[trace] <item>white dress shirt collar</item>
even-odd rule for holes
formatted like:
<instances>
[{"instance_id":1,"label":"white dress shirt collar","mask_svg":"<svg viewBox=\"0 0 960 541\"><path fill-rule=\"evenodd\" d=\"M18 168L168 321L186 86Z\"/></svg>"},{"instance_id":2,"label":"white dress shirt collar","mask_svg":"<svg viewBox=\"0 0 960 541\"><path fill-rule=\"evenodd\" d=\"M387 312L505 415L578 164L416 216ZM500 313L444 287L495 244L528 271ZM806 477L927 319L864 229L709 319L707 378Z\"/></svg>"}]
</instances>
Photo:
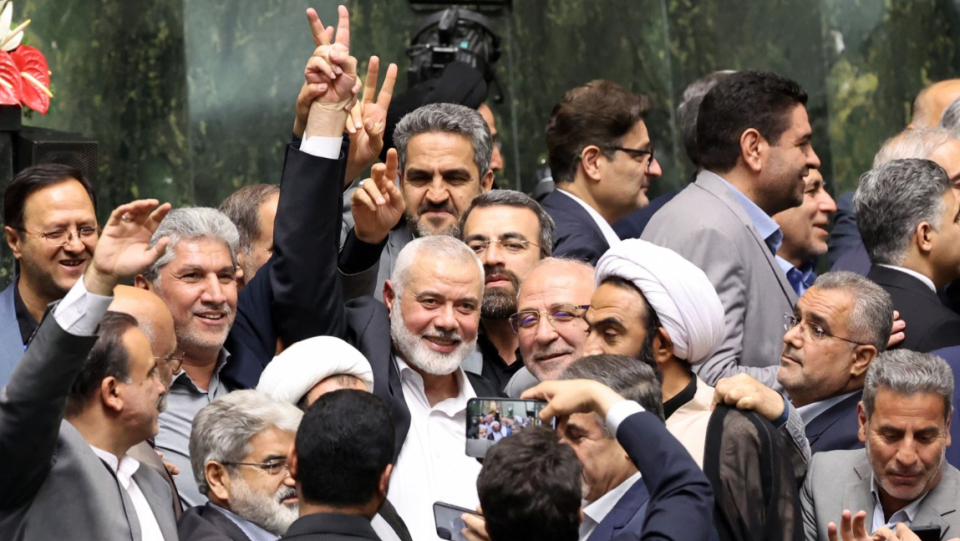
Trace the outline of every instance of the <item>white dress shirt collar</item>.
<instances>
[{"instance_id":1,"label":"white dress shirt collar","mask_svg":"<svg viewBox=\"0 0 960 541\"><path fill-rule=\"evenodd\" d=\"M920 273L910 269L898 266L882 264L877 265L879 266L896 270L907 274L916 278L922 282L926 285L936 294L936 288L934 284L931 279L924 275Z\"/></svg>"},{"instance_id":2,"label":"white dress shirt collar","mask_svg":"<svg viewBox=\"0 0 960 541\"><path fill-rule=\"evenodd\" d=\"M617 245L621 240L612 227L596 210L583 200L566 190L558 189L565 195L569 197L583 207L595 222L601 231L605 239L610 247Z\"/></svg>"},{"instance_id":3,"label":"white dress shirt collar","mask_svg":"<svg viewBox=\"0 0 960 541\"><path fill-rule=\"evenodd\" d=\"M900 510L892 514L889 521L885 520L885 514L879 496L879 490L877 486L875 476L872 476L871 487L871 493L875 503L874 513L871 531L875 531L881 527L886 526L894 530L897 523L902 522L909 527L916 516L919 507L926 496L926 493L916 499Z\"/></svg>"},{"instance_id":4,"label":"white dress shirt collar","mask_svg":"<svg viewBox=\"0 0 960 541\"><path fill-rule=\"evenodd\" d=\"M637 472L616 487L605 494L593 502L583 506L584 518L580 531L580 541L585 541L613 509L626 493L637 482L641 479L641 474Z\"/></svg>"},{"instance_id":5,"label":"white dress shirt collar","mask_svg":"<svg viewBox=\"0 0 960 541\"><path fill-rule=\"evenodd\" d=\"M796 408L801 417L805 425L807 425L818 416L837 404L859 392L858 390L848 393L823 400Z\"/></svg>"},{"instance_id":6,"label":"white dress shirt collar","mask_svg":"<svg viewBox=\"0 0 960 541\"><path fill-rule=\"evenodd\" d=\"M163 541L164 538L154 513L133 476L139 469L140 463L131 457L126 455L120 460L113 454L91 445L91 449L104 463L108 465L115 474L118 481L130 498L140 526L143 541ZM107 510L107 512L123 511L121 510Z\"/></svg>"},{"instance_id":7,"label":"white dress shirt collar","mask_svg":"<svg viewBox=\"0 0 960 541\"><path fill-rule=\"evenodd\" d=\"M278 541L281 537L270 532L225 508L209 502L211 506L223 514L229 519L252 541Z\"/></svg>"}]
</instances>

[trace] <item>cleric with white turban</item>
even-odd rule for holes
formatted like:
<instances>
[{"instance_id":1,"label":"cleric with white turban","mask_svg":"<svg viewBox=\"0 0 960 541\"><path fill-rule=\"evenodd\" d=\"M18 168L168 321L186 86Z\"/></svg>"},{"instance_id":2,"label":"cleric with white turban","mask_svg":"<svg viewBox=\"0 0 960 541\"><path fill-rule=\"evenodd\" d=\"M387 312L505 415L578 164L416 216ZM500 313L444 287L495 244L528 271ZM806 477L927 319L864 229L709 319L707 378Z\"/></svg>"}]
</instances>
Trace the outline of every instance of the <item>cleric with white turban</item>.
<instances>
[{"instance_id":1,"label":"cleric with white turban","mask_svg":"<svg viewBox=\"0 0 960 541\"><path fill-rule=\"evenodd\" d=\"M371 366L362 353L346 342L338 338L329 336L319 336L300 341L287 348L270 362L262 373L257 389L266 393L278 400L296 404L318 384L329 377L344 375L352 376L363 382L369 392L373 391L374 381Z\"/></svg>"},{"instance_id":2,"label":"cleric with white turban","mask_svg":"<svg viewBox=\"0 0 960 541\"><path fill-rule=\"evenodd\" d=\"M695 365L708 359L719 349L724 333L724 310L714 287L703 271L672 250L638 239L630 239L622 242L608 250L599 260L596 269L596 284L601 284L605 278L616 277L630 281L640 290L659 318L660 322L673 344L675 357Z\"/></svg>"}]
</instances>

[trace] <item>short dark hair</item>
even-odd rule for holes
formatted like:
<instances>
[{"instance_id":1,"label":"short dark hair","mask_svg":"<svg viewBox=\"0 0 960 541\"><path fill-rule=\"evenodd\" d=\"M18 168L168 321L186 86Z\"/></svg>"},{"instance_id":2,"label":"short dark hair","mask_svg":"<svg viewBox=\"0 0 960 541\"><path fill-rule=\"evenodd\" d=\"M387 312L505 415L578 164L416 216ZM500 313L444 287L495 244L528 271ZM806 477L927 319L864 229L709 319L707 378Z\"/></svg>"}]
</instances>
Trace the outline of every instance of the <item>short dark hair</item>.
<instances>
[{"instance_id":1,"label":"short dark hair","mask_svg":"<svg viewBox=\"0 0 960 541\"><path fill-rule=\"evenodd\" d=\"M567 91L553 109L546 128L546 140L549 157L549 165L556 183L573 182L577 170L578 156L587 145L599 146L608 158L612 155L611 147L620 146L624 137L638 122L642 121L650 106L650 100L645 95L632 93L624 87L612 81L599 79Z\"/></svg>"},{"instance_id":2,"label":"short dark hair","mask_svg":"<svg viewBox=\"0 0 960 541\"><path fill-rule=\"evenodd\" d=\"M570 364L561 375L562 380L585 379L600 382L618 393L625 398L636 402L646 410L656 415L662 420L664 419L661 384L653 368L633 357L622 355L599 354L584 357Z\"/></svg>"},{"instance_id":3,"label":"short dark hair","mask_svg":"<svg viewBox=\"0 0 960 541\"><path fill-rule=\"evenodd\" d=\"M695 166L699 166L696 132L699 107L707 93L722 80L736 71L724 70L711 73L693 82L684 90L681 103L677 106L677 123L686 152L688 157Z\"/></svg>"},{"instance_id":4,"label":"short dark hair","mask_svg":"<svg viewBox=\"0 0 960 541\"><path fill-rule=\"evenodd\" d=\"M544 427L531 427L501 441L487 452L482 469L477 480L477 487L490 541L527 541L537 539L548 539L552 541L577 541L579 533L582 491L581 466L572 448L560 443L556 432Z\"/></svg>"},{"instance_id":5,"label":"short dark hair","mask_svg":"<svg viewBox=\"0 0 960 541\"><path fill-rule=\"evenodd\" d=\"M32 166L25 169L16 175L7 187L4 194L3 211L3 219L5 225L14 229L22 229L24 218L24 208L27 198L33 193L45 187L73 180L78 181L87 192L96 212L96 196L92 185L80 170L66 165L50 163Z\"/></svg>"},{"instance_id":6,"label":"short dark hair","mask_svg":"<svg viewBox=\"0 0 960 541\"><path fill-rule=\"evenodd\" d=\"M394 428L389 409L382 399L370 393L357 390L343 389L324 394L307 409L296 435L297 477L301 492L300 496L305 502L343 508L365 504L375 496L381 476L393 459L395 437Z\"/></svg>"},{"instance_id":7,"label":"short dark hair","mask_svg":"<svg viewBox=\"0 0 960 541\"><path fill-rule=\"evenodd\" d=\"M531 210L537 217L540 231L538 241L540 248L541 258L551 257L555 236L556 226L554 220L537 201L524 193L512 190L495 189L481 194L474 198L467 210L463 213L460 223L461 241L466 222L473 209L500 206L508 206L516 208L525 208Z\"/></svg>"},{"instance_id":8,"label":"short dark hair","mask_svg":"<svg viewBox=\"0 0 960 541\"><path fill-rule=\"evenodd\" d=\"M753 71L742 71L728 76L721 81L704 97L699 109L697 124L697 154L701 167L717 173L725 173L734 168L741 154L740 139L744 131L753 127L772 145L778 144L780 137L789 128L789 111L797 105L806 105L808 96L797 82L771 72Z\"/></svg>"},{"instance_id":9,"label":"short dark hair","mask_svg":"<svg viewBox=\"0 0 960 541\"><path fill-rule=\"evenodd\" d=\"M262 204L271 196L280 192L280 186L272 184L255 184L241 188L226 198L221 204L219 208L236 226L239 234L239 251L249 255L254 243L261 233L259 218L259 210Z\"/></svg>"},{"instance_id":10,"label":"short dark hair","mask_svg":"<svg viewBox=\"0 0 960 541\"><path fill-rule=\"evenodd\" d=\"M139 327L136 318L126 313L108 311L100 321L98 329L98 339L84 361L81 370L68 392L65 410L65 417L71 417L80 414L87 401L96 394L105 378L112 377L124 382L129 382L130 378L129 361L130 355L123 343L123 337L127 331Z\"/></svg>"}]
</instances>

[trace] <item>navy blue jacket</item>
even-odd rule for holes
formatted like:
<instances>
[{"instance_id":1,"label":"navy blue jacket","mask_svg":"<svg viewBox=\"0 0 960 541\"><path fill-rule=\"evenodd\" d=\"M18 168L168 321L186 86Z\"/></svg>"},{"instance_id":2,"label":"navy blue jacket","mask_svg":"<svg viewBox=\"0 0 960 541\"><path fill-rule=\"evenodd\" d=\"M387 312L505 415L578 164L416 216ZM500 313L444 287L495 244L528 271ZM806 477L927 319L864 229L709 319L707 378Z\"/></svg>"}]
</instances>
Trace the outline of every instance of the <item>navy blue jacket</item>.
<instances>
[{"instance_id":1,"label":"navy blue jacket","mask_svg":"<svg viewBox=\"0 0 960 541\"><path fill-rule=\"evenodd\" d=\"M890 294L895 309L900 312L901 319L906 323L905 340L896 347L921 352L928 352L942 348L960 344L960 317L942 304L937 294L917 278L901 271L875 265L870 270L867 277L879 285Z\"/></svg>"},{"instance_id":2,"label":"navy blue jacket","mask_svg":"<svg viewBox=\"0 0 960 541\"><path fill-rule=\"evenodd\" d=\"M862 398L862 390L833 406L816 417L804 428L811 448L811 453L826 451L862 449L864 445L858 438L859 425L857 404Z\"/></svg>"},{"instance_id":3,"label":"navy blue jacket","mask_svg":"<svg viewBox=\"0 0 960 541\"><path fill-rule=\"evenodd\" d=\"M947 448L946 453L946 460L954 467L960 468L960 413L958 413L958 406L957 393L955 390L953 404L954 406L951 418L951 424L950 433L953 444ZM936 355L944 359L953 371L955 380L960 379L960 345L932 351L931 354Z\"/></svg>"},{"instance_id":4,"label":"navy blue jacket","mask_svg":"<svg viewBox=\"0 0 960 541\"><path fill-rule=\"evenodd\" d=\"M561 190L554 190L542 201L542 206L553 219L556 225L556 236L552 255L558 257L563 256L575 258L596 265L600 257L609 249L609 245L598 225L587 211L576 201Z\"/></svg>"},{"instance_id":5,"label":"navy blue jacket","mask_svg":"<svg viewBox=\"0 0 960 541\"><path fill-rule=\"evenodd\" d=\"M643 482L639 481L632 486L621 498L610 512L598 525L590 536L590 541L609 541L622 532L632 532L640 535L644 526L648 503L650 496L646 486Z\"/></svg>"}]
</instances>

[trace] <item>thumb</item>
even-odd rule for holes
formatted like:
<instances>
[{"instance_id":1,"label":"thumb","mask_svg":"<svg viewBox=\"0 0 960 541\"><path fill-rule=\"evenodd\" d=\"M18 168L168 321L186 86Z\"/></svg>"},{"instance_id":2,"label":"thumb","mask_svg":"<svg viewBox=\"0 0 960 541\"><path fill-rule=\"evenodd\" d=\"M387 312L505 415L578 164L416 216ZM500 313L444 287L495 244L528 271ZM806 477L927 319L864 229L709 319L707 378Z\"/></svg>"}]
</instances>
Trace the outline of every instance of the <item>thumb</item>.
<instances>
[{"instance_id":1,"label":"thumb","mask_svg":"<svg viewBox=\"0 0 960 541\"><path fill-rule=\"evenodd\" d=\"M159 239L155 245L147 251L150 253L152 262L156 262L165 252L170 240L169 237L164 237Z\"/></svg>"}]
</instances>

